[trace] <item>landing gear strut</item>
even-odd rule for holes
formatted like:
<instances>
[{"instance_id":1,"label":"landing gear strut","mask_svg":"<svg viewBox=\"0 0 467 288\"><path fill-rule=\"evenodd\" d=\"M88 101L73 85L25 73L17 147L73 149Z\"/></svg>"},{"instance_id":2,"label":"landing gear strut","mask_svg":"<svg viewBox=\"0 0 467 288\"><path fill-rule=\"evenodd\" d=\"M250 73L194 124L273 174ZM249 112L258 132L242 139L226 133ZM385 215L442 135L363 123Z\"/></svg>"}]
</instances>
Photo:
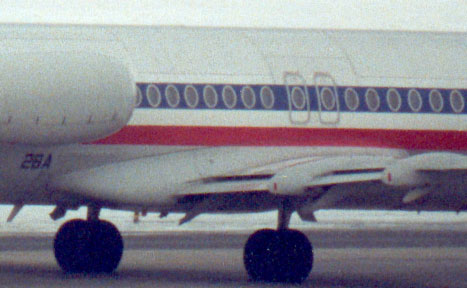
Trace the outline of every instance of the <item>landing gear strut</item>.
<instances>
[{"instance_id":1,"label":"landing gear strut","mask_svg":"<svg viewBox=\"0 0 467 288\"><path fill-rule=\"evenodd\" d=\"M245 246L244 253L244 264L248 274L252 280L258 281L300 283L307 278L312 268L313 257L313 253L311 244L307 237L301 232L296 230L289 230L288 226L293 209L286 202L279 210L278 230L267 229L259 230L250 236Z\"/></svg>"},{"instance_id":2,"label":"landing gear strut","mask_svg":"<svg viewBox=\"0 0 467 288\"><path fill-rule=\"evenodd\" d=\"M62 225L56 235L54 242L54 249L55 257L60 267L67 273L79 273L83 272L92 273L110 273L116 269L121 259L123 251L123 240L118 230L112 223L96 219L98 215L94 209L92 212L88 212L88 220L75 219L67 222Z\"/></svg>"}]
</instances>

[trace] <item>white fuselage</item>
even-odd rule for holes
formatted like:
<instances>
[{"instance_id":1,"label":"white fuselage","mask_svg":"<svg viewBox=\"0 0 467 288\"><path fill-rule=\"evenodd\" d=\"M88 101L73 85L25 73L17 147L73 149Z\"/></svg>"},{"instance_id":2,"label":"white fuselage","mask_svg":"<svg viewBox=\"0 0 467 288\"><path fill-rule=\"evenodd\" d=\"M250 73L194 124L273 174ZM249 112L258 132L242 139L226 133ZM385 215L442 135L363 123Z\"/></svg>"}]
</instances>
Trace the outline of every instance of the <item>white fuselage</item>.
<instances>
[{"instance_id":1,"label":"white fuselage","mask_svg":"<svg viewBox=\"0 0 467 288\"><path fill-rule=\"evenodd\" d=\"M118 60L130 70L136 83L135 107L131 118L125 127L113 135L81 145L53 146L43 142L38 147L27 143L14 144L9 141L2 146L1 199L3 203L31 203L54 204L56 195L46 189L47 180L55 175L127 160L207 147L217 147L212 154L227 160L217 170L220 175L228 175L242 167L252 168L287 159L343 155L390 155L398 157L422 151L448 151L462 153L467 152L467 79L465 75L467 42L464 33L436 33L275 29L108 26L25 25L2 25L0 47L54 47L59 52L76 53L86 51ZM1 132L8 136L16 111L1 110ZM188 168L194 172L171 176L182 178L186 175L204 174L202 166ZM29 121L34 122L43 107L31 109ZM148 171L147 177L159 171ZM53 160L47 164L49 154ZM152 201L157 206L157 196ZM175 173L177 167L169 167Z\"/></svg>"}]
</instances>

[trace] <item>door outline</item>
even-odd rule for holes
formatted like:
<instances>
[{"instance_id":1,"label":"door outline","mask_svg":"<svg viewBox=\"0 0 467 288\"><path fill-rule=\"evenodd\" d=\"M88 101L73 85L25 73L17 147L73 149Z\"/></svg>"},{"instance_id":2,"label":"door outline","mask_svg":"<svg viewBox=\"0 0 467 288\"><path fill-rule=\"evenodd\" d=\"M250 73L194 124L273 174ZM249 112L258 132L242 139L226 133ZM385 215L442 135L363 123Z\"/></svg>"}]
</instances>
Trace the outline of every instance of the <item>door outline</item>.
<instances>
[{"instance_id":1,"label":"door outline","mask_svg":"<svg viewBox=\"0 0 467 288\"><path fill-rule=\"evenodd\" d=\"M286 71L283 75L288 100L289 114L289 119L292 124L308 124L311 118L310 113L310 101L309 92L306 83L306 79L298 72L292 72ZM304 93L306 110L295 110L292 101L292 92L295 87L302 88ZM306 112L304 119L299 119L297 112L298 113L302 113Z\"/></svg>"},{"instance_id":2,"label":"door outline","mask_svg":"<svg viewBox=\"0 0 467 288\"><path fill-rule=\"evenodd\" d=\"M329 73L323 72L315 72L313 76L314 83L317 99L318 105L319 119L320 123L328 125L337 124L340 122L340 105L339 98L336 81ZM325 110L323 111L321 94L324 89L320 86L330 87L333 92L335 103L335 110ZM324 82L330 83L330 85L319 85ZM325 113L331 117L324 117Z\"/></svg>"}]
</instances>

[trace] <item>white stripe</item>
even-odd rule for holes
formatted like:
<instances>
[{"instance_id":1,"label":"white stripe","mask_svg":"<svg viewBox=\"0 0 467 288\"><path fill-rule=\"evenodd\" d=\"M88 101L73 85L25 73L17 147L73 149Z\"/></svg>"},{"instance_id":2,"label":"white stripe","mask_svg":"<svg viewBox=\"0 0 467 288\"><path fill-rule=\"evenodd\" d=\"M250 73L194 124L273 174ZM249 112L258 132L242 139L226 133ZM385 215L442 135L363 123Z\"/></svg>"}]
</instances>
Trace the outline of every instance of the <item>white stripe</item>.
<instances>
[{"instance_id":1,"label":"white stripe","mask_svg":"<svg viewBox=\"0 0 467 288\"><path fill-rule=\"evenodd\" d=\"M149 125L172 126L200 126L223 127L274 127L317 128L350 128L373 129L397 129L420 130L444 130L467 131L467 115L441 114L406 113L375 113L353 112L341 112L339 116L340 120L338 124L326 124L320 123L319 116L319 112L310 112L310 119L307 123L299 124L291 123L289 111L257 111L235 110L201 110L151 109L137 109L134 113L129 125ZM307 120L307 112L292 112L292 116L294 120ZM329 121L338 115L330 113L321 116Z\"/></svg>"}]
</instances>

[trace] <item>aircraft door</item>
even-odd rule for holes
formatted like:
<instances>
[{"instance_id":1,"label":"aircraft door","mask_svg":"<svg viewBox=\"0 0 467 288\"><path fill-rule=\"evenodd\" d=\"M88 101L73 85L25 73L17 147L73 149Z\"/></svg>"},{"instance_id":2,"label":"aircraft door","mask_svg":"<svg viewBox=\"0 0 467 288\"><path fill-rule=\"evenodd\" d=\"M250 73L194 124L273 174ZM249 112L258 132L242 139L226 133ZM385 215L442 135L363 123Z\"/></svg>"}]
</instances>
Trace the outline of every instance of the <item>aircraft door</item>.
<instances>
[{"instance_id":1,"label":"aircraft door","mask_svg":"<svg viewBox=\"0 0 467 288\"><path fill-rule=\"evenodd\" d=\"M284 72L284 83L285 83L288 101L289 115L289 119L291 123L296 124L307 124L310 120L310 100L305 78L301 74L297 72Z\"/></svg>"},{"instance_id":2,"label":"aircraft door","mask_svg":"<svg viewBox=\"0 0 467 288\"><path fill-rule=\"evenodd\" d=\"M337 85L334 79L330 74L321 72L316 72L313 77L317 98L319 114L319 119L320 123L325 124L335 124L339 123L340 119L340 106Z\"/></svg>"}]
</instances>

